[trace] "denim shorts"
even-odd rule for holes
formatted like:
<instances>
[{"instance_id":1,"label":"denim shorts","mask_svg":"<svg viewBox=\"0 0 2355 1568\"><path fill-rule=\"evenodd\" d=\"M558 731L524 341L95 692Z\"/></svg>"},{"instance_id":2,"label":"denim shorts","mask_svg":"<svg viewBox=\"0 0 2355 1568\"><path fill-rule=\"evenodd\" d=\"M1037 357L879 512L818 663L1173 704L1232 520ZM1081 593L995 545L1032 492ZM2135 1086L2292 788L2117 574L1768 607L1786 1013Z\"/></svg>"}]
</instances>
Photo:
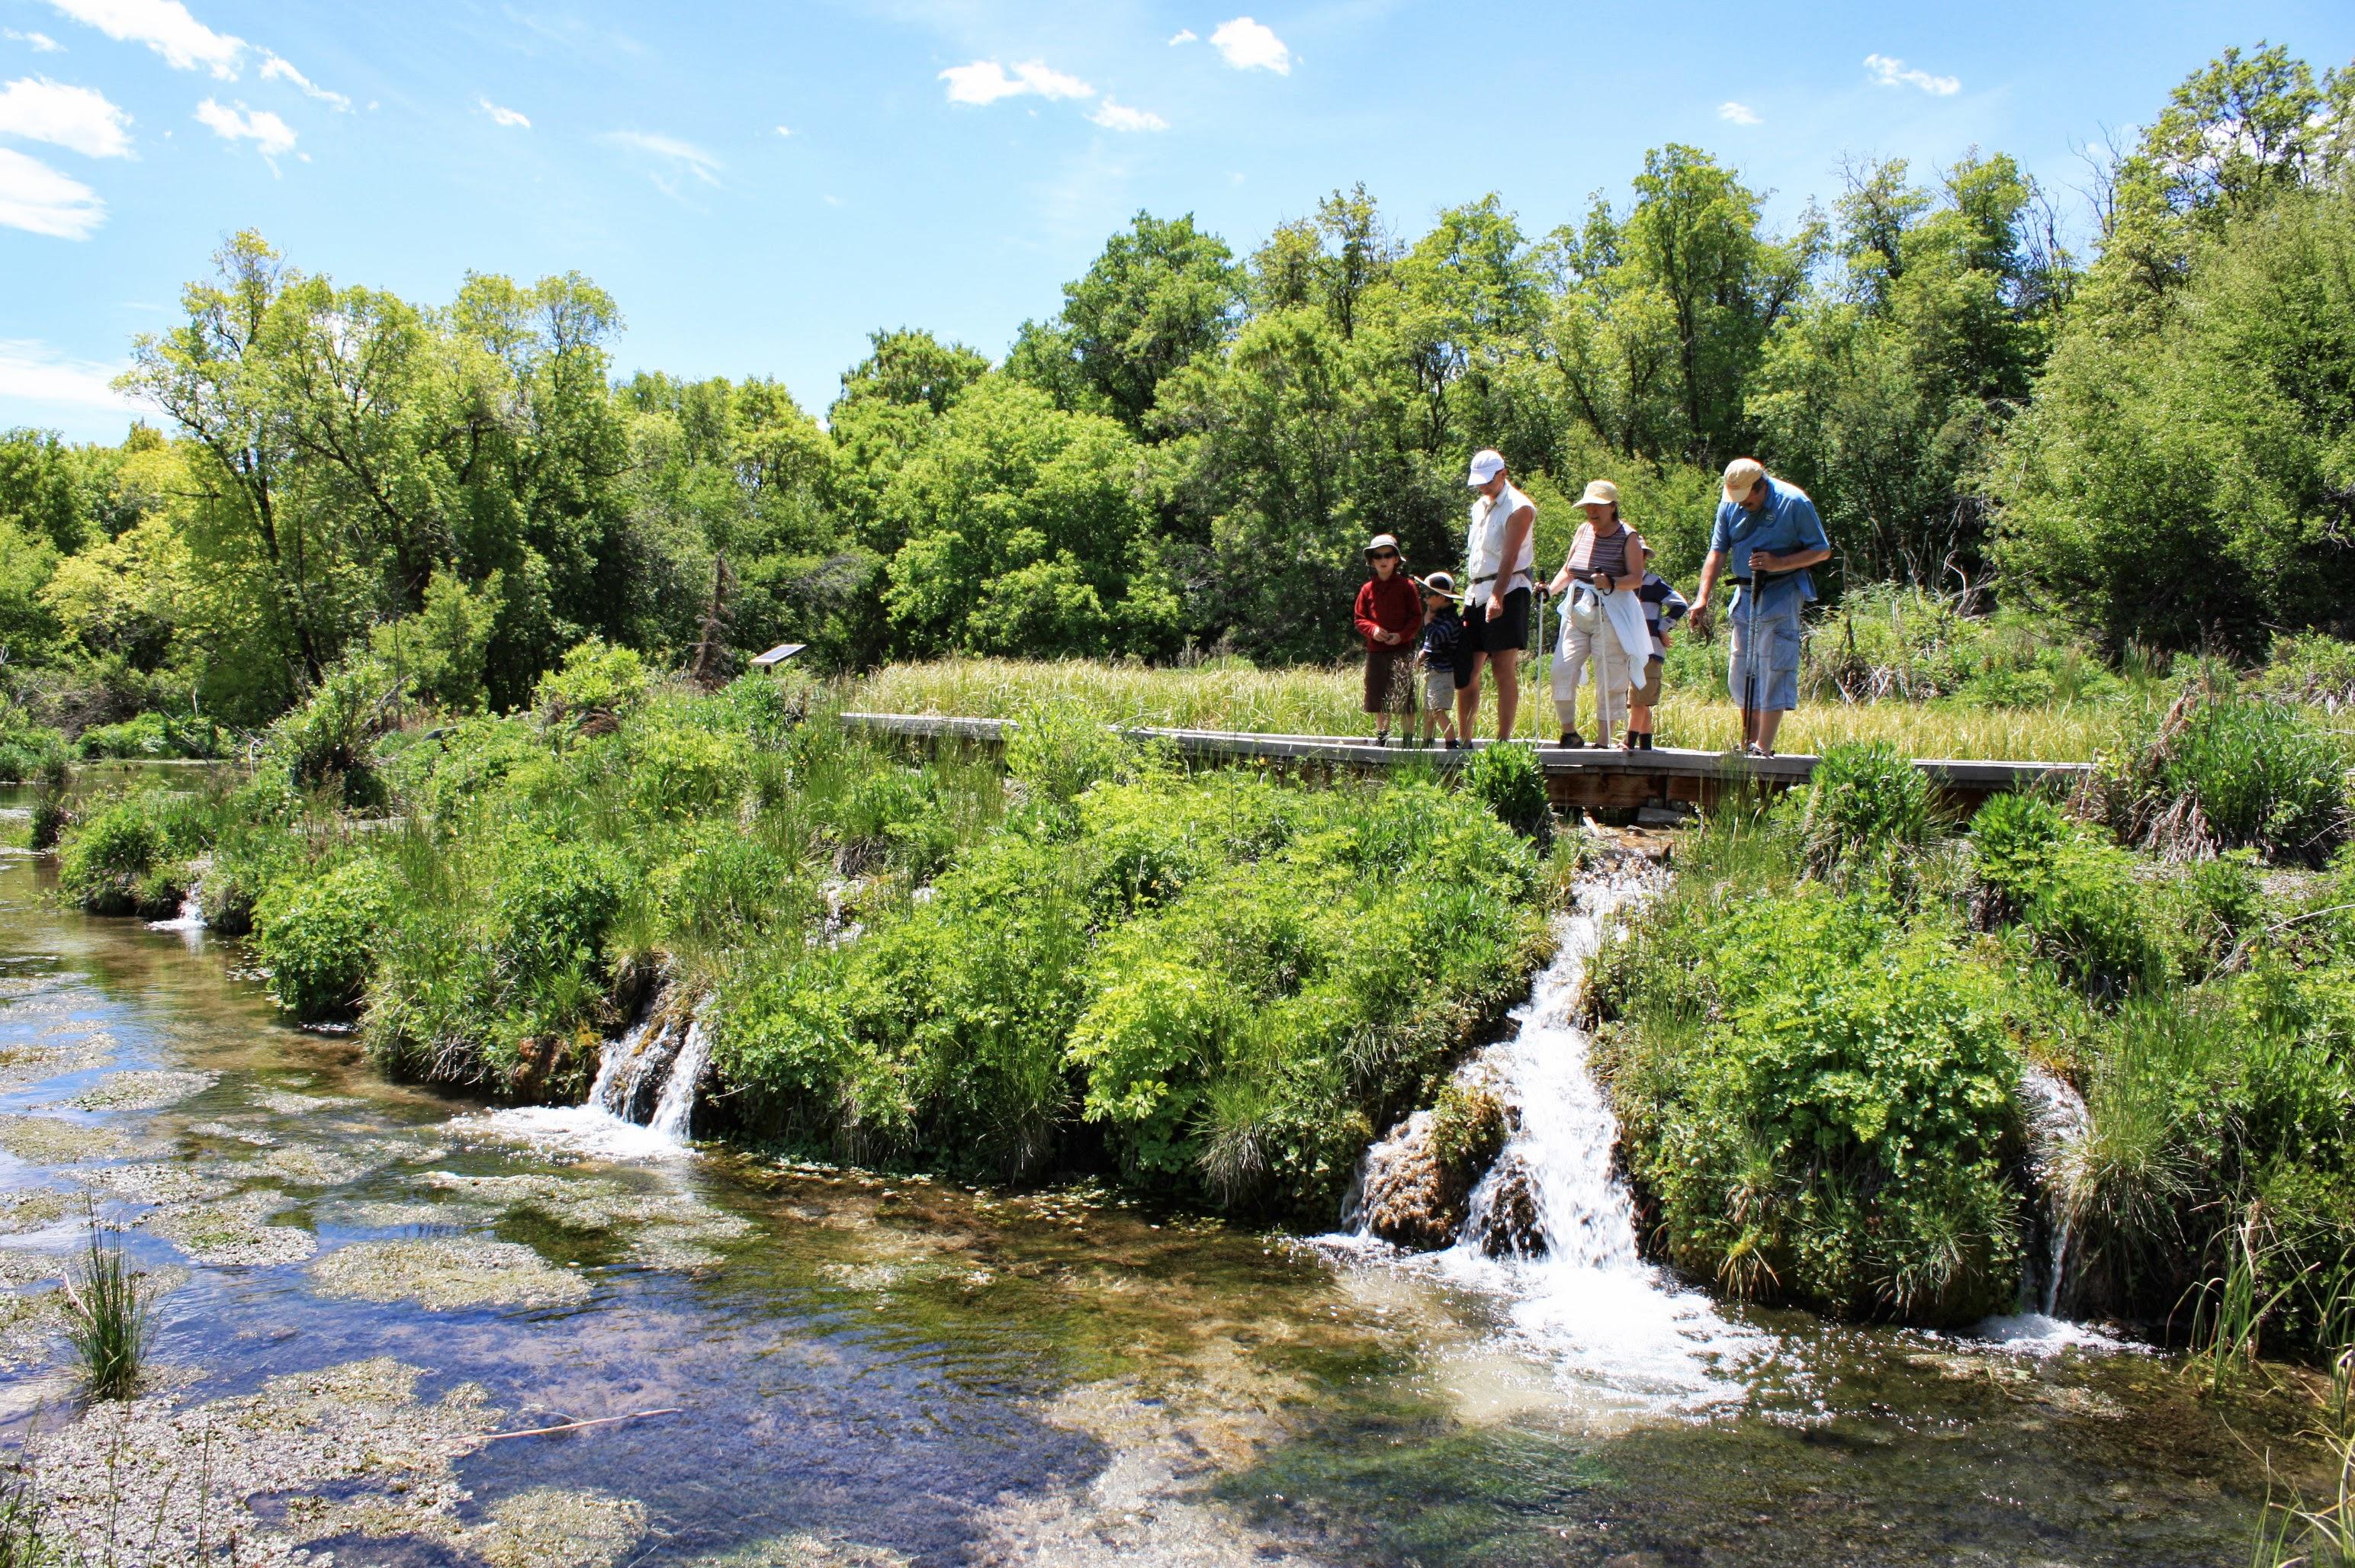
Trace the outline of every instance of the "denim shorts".
<instances>
[{"instance_id":1,"label":"denim shorts","mask_svg":"<svg viewBox=\"0 0 2355 1568\"><path fill-rule=\"evenodd\" d=\"M1764 603L1753 607L1742 602L1748 594L1738 595L1727 620L1732 634L1729 664L1729 691L1735 704L1755 710L1789 710L1796 707L1802 633L1800 604L1796 596L1771 611Z\"/></svg>"}]
</instances>

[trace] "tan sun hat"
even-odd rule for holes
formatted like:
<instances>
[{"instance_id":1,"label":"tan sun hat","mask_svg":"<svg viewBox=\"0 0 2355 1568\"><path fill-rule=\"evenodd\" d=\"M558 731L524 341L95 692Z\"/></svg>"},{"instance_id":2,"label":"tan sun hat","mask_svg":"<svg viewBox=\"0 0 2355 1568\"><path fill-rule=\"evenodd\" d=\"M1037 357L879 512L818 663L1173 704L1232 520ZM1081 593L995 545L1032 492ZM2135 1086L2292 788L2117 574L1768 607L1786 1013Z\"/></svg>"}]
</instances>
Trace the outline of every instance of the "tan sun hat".
<instances>
[{"instance_id":1,"label":"tan sun hat","mask_svg":"<svg viewBox=\"0 0 2355 1568\"><path fill-rule=\"evenodd\" d=\"M1722 491L1726 500L1738 504L1743 500L1759 481L1766 476L1765 467L1753 457L1737 457L1727 465L1722 477Z\"/></svg>"},{"instance_id":2,"label":"tan sun hat","mask_svg":"<svg viewBox=\"0 0 2355 1568\"><path fill-rule=\"evenodd\" d=\"M1393 535L1384 533L1373 537L1364 549L1364 554L1369 558L1379 550L1387 549L1400 553L1398 542Z\"/></svg>"},{"instance_id":3,"label":"tan sun hat","mask_svg":"<svg viewBox=\"0 0 2355 1568\"><path fill-rule=\"evenodd\" d=\"M1576 504L1580 506L1593 505L1617 506L1620 498L1615 485L1610 481L1598 479L1589 482Z\"/></svg>"},{"instance_id":4,"label":"tan sun hat","mask_svg":"<svg viewBox=\"0 0 2355 1568\"><path fill-rule=\"evenodd\" d=\"M1455 581L1451 573L1442 571L1430 573L1422 581L1423 588L1427 591L1450 599L1455 599Z\"/></svg>"}]
</instances>

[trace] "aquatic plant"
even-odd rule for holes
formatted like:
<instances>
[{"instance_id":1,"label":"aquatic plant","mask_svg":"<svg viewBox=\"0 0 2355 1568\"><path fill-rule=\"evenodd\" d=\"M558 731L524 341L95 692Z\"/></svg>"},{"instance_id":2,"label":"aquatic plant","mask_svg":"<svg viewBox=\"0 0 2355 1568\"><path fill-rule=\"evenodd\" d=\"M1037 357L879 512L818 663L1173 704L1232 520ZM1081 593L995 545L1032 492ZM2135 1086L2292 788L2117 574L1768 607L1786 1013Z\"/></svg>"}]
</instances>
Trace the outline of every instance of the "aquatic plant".
<instances>
[{"instance_id":1,"label":"aquatic plant","mask_svg":"<svg viewBox=\"0 0 2355 1568\"><path fill-rule=\"evenodd\" d=\"M68 1339L81 1363L84 1389L92 1399L126 1400L136 1391L154 1329L154 1300L144 1285L130 1269L121 1250L104 1243L94 1209L88 1213L87 1241L78 1276L70 1270L64 1280Z\"/></svg>"}]
</instances>

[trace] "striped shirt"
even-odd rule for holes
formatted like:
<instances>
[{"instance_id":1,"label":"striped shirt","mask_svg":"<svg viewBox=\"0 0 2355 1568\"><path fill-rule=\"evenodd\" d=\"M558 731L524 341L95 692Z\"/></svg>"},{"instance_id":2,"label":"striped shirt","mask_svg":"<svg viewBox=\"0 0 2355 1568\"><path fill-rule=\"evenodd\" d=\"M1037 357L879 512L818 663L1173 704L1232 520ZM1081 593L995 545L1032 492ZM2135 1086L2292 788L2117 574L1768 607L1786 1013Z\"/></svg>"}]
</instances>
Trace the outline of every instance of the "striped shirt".
<instances>
[{"instance_id":1,"label":"striped shirt","mask_svg":"<svg viewBox=\"0 0 2355 1568\"><path fill-rule=\"evenodd\" d=\"M1574 538L1569 559L1570 569L1575 573L1597 572L1615 580L1627 574L1629 543L1642 544L1640 537L1622 521L1613 534L1598 535L1591 524L1582 523Z\"/></svg>"}]
</instances>

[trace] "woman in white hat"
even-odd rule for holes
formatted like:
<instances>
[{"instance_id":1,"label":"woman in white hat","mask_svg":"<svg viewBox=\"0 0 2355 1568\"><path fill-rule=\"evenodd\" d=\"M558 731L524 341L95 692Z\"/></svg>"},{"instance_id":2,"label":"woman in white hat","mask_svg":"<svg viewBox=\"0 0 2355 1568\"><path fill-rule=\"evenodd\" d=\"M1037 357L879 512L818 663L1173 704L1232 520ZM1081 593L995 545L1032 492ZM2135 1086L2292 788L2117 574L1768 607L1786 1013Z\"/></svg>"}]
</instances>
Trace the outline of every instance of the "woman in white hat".
<instances>
[{"instance_id":1,"label":"woman in white hat","mask_svg":"<svg viewBox=\"0 0 2355 1568\"><path fill-rule=\"evenodd\" d=\"M1371 539L1363 551L1373 575L1359 591L1352 617L1366 645L1364 711L1379 716L1375 744L1387 744L1393 713L1414 713L1413 663L1414 639L1424 624L1421 592L1404 571L1396 538L1385 532Z\"/></svg>"},{"instance_id":2,"label":"woman in white hat","mask_svg":"<svg viewBox=\"0 0 2355 1568\"><path fill-rule=\"evenodd\" d=\"M1646 543L1621 517L1618 493L1613 482L1598 479L1588 484L1578 503L1585 514L1564 563L1548 588L1550 594L1572 593L1563 610L1561 643L1551 673L1552 693L1562 731L1560 745L1579 748L1586 743L1578 728L1579 687L1587 667L1592 665L1595 688L1596 745L1608 745L1614 729L1623 721L1635 677L1650 655L1650 639L1637 596L1649 558Z\"/></svg>"}]
</instances>

